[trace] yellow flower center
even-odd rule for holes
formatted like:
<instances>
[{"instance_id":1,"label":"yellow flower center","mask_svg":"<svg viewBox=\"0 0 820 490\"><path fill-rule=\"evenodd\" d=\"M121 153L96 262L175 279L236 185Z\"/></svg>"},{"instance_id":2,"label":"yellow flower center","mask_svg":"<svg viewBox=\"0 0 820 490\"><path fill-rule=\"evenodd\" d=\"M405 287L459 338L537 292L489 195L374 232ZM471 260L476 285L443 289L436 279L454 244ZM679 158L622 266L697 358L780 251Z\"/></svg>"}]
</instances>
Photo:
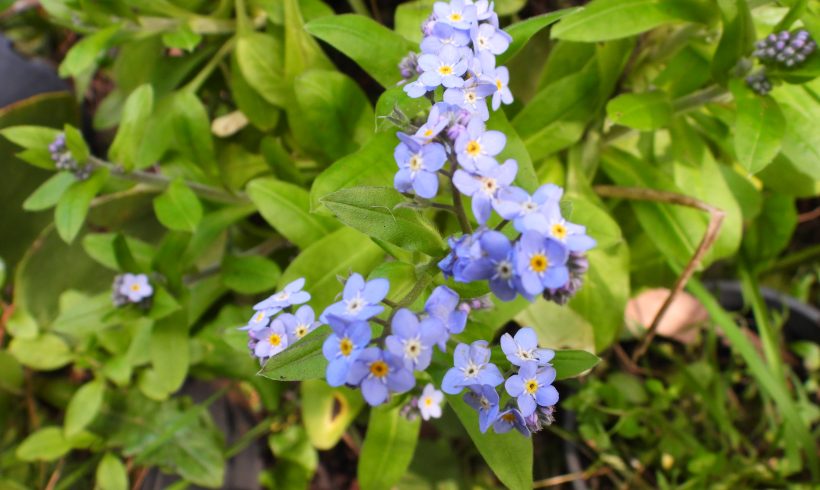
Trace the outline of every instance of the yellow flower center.
<instances>
[{"instance_id":1,"label":"yellow flower center","mask_svg":"<svg viewBox=\"0 0 820 490\"><path fill-rule=\"evenodd\" d=\"M511 413L506 413L500 417L502 418L502 419L507 422L512 423L515 421L515 416L510 412Z\"/></svg>"},{"instance_id":2,"label":"yellow flower center","mask_svg":"<svg viewBox=\"0 0 820 490\"><path fill-rule=\"evenodd\" d=\"M421 170L423 161L420 155L416 154L411 157L409 161L409 168L413 171L417 171Z\"/></svg>"},{"instance_id":3,"label":"yellow flower center","mask_svg":"<svg viewBox=\"0 0 820 490\"><path fill-rule=\"evenodd\" d=\"M430 406L434 403L433 402L432 398L428 397L427 396L424 400L424 405L429 407Z\"/></svg>"},{"instance_id":4,"label":"yellow flower center","mask_svg":"<svg viewBox=\"0 0 820 490\"><path fill-rule=\"evenodd\" d=\"M372 375L378 378L382 378L386 376L389 371L389 367L383 360L378 360L371 363L370 367L370 371Z\"/></svg>"},{"instance_id":5,"label":"yellow flower center","mask_svg":"<svg viewBox=\"0 0 820 490\"><path fill-rule=\"evenodd\" d=\"M563 240L567 235L567 230L565 226L559 223L554 223L551 228L551 233L556 239Z\"/></svg>"},{"instance_id":6,"label":"yellow flower center","mask_svg":"<svg viewBox=\"0 0 820 490\"><path fill-rule=\"evenodd\" d=\"M498 91L501 91L503 87L503 84L501 80L499 79L497 79L496 82L496 86Z\"/></svg>"},{"instance_id":7,"label":"yellow flower center","mask_svg":"<svg viewBox=\"0 0 820 490\"><path fill-rule=\"evenodd\" d=\"M525 389L528 394L535 394L539 387L538 383L535 379L531 379L527 381L525 385Z\"/></svg>"},{"instance_id":8,"label":"yellow flower center","mask_svg":"<svg viewBox=\"0 0 820 490\"><path fill-rule=\"evenodd\" d=\"M259 322L263 321L265 316L263 312L261 311L257 313L254 318L254 322L258 323Z\"/></svg>"},{"instance_id":9,"label":"yellow flower center","mask_svg":"<svg viewBox=\"0 0 820 490\"><path fill-rule=\"evenodd\" d=\"M141 287L138 283L135 283L130 286L130 290L134 292L136 292L140 291Z\"/></svg>"},{"instance_id":10,"label":"yellow flower center","mask_svg":"<svg viewBox=\"0 0 820 490\"><path fill-rule=\"evenodd\" d=\"M281 344L282 340L280 335L275 333L271 335L270 336L268 340L271 345L275 347L279 346Z\"/></svg>"},{"instance_id":11,"label":"yellow flower center","mask_svg":"<svg viewBox=\"0 0 820 490\"><path fill-rule=\"evenodd\" d=\"M339 349L342 354L346 357L350 355L352 351L354 346L352 342L349 338L345 337L340 340L339 345Z\"/></svg>"},{"instance_id":12,"label":"yellow flower center","mask_svg":"<svg viewBox=\"0 0 820 490\"><path fill-rule=\"evenodd\" d=\"M424 131L423 135L426 137L431 137L433 134L434 133L432 129L428 129Z\"/></svg>"},{"instance_id":13,"label":"yellow flower center","mask_svg":"<svg viewBox=\"0 0 820 490\"><path fill-rule=\"evenodd\" d=\"M448 76L452 74L453 70L452 66L448 65L441 65L438 69L439 74L443 76Z\"/></svg>"},{"instance_id":14,"label":"yellow flower center","mask_svg":"<svg viewBox=\"0 0 820 490\"><path fill-rule=\"evenodd\" d=\"M457 22L462 20L462 16L460 13L456 12L452 12L449 17L450 20L454 22Z\"/></svg>"},{"instance_id":15,"label":"yellow flower center","mask_svg":"<svg viewBox=\"0 0 820 490\"><path fill-rule=\"evenodd\" d=\"M531 256L530 261L530 266L532 270L538 273L542 273L548 268L549 262L546 256L539 253Z\"/></svg>"},{"instance_id":16,"label":"yellow flower center","mask_svg":"<svg viewBox=\"0 0 820 490\"><path fill-rule=\"evenodd\" d=\"M472 140L467 143L465 150L469 156L474 157L478 156L480 153L482 148L480 143L476 140Z\"/></svg>"}]
</instances>

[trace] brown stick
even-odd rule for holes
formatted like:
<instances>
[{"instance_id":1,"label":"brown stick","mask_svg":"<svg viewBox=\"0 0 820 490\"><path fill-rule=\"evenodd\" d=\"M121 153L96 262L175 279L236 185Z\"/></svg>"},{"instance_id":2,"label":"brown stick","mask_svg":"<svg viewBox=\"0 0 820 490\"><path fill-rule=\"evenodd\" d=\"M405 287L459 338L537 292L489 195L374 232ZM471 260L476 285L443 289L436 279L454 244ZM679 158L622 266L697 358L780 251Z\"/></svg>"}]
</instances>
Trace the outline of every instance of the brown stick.
<instances>
[{"instance_id":1,"label":"brown stick","mask_svg":"<svg viewBox=\"0 0 820 490\"><path fill-rule=\"evenodd\" d=\"M576 472L540 480L533 483L533 488L546 488L560 485L581 479L586 480L597 476L601 476L610 472L609 468L604 467L592 471L588 470L580 472Z\"/></svg>"},{"instance_id":2,"label":"brown stick","mask_svg":"<svg viewBox=\"0 0 820 490\"><path fill-rule=\"evenodd\" d=\"M710 217L706 231L693 255L676 281L671 291L653 320L644 338L632 355L632 361L636 362L644 355L656 333L658 326L675 298L683 289L696 270L704 256L714 243L720 230L725 215L724 211L692 197L675 193L644 188L622 187L601 185L593 187L600 196L673 204L690 207L708 213Z\"/></svg>"},{"instance_id":3,"label":"brown stick","mask_svg":"<svg viewBox=\"0 0 820 490\"><path fill-rule=\"evenodd\" d=\"M47 484L44 488L44 490L53 490L58 482L60 477L63 466L65 462L64 458L61 458L58 463Z\"/></svg>"}]
</instances>

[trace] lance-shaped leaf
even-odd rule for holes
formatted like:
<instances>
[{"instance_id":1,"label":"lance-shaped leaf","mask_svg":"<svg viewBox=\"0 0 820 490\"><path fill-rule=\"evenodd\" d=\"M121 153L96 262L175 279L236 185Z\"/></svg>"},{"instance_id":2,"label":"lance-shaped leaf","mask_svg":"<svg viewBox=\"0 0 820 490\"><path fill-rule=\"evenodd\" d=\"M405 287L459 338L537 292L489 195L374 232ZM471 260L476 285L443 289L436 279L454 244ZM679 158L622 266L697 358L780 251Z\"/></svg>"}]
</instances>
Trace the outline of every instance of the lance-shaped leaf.
<instances>
[{"instance_id":1,"label":"lance-shaped leaf","mask_svg":"<svg viewBox=\"0 0 820 490\"><path fill-rule=\"evenodd\" d=\"M419 418L410 421L401 414L401 405L391 408L381 407L372 409L367 433L362 448L357 471L360 486L362 490L387 490L394 487L405 473L413 457L418 438L421 422Z\"/></svg>"},{"instance_id":2,"label":"lance-shaped leaf","mask_svg":"<svg viewBox=\"0 0 820 490\"><path fill-rule=\"evenodd\" d=\"M280 353L269 359L258 374L277 381L299 381L322 378L325 376L327 361L322 352L322 345L330 333L330 328L326 325L315 330Z\"/></svg>"}]
</instances>

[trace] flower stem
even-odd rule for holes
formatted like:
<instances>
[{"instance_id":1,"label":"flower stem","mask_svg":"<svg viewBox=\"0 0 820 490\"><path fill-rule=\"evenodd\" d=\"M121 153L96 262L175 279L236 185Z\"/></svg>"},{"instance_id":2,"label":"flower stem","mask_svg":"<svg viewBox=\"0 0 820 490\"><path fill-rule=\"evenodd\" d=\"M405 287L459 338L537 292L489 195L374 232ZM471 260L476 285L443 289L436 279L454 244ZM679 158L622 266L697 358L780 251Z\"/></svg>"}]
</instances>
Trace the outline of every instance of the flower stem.
<instances>
[{"instance_id":1,"label":"flower stem","mask_svg":"<svg viewBox=\"0 0 820 490\"><path fill-rule=\"evenodd\" d=\"M457 165L452 154L447 155L451 165L451 170L448 174L450 184L453 198L454 211L458 219L460 227L465 234L472 234L472 227L466 215L462 200L461 194L454 183L453 176Z\"/></svg>"},{"instance_id":2,"label":"flower stem","mask_svg":"<svg viewBox=\"0 0 820 490\"><path fill-rule=\"evenodd\" d=\"M196 77L183 87L182 90L194 93L197 92L202 85L210 76L215 69L232 50L236 41L236 37L230 37L223 45L213 56L203 69L196 75Z\"/></svg>"}]
</instances>

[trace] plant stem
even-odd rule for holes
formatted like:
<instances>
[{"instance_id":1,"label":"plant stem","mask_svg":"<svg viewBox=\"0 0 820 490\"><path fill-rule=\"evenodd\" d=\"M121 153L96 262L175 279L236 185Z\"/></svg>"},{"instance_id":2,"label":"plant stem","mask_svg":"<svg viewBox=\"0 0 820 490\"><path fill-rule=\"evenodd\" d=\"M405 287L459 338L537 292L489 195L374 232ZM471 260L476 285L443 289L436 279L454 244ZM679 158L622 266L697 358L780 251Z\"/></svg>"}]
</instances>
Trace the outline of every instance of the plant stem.
<instances>
[{"instance_id":1,"label":"plant stem","mask_svg":"<svg viewBox=\"0 0 820 490\"><path fill-rule=\"evenodd\" d=\"M125 180L140 183L159 190L164 190L170 184L171 179L161 174L148 172L141 170L136 170L128 172L121 167L92 155L88 158L94 165L102 167L108 168L112 176ZM248 204L251 202L244 193L233 194L221 189L196 182L185 181L185 184L196 194L204 199L212 201L233 204Z\"/></svg>"},{"instance_id":2,"label":"plant stem","mask_svg":"<svg viewBox=\"0 0 820 490\"><path fill-rule=\"evenodd\" d=\"M229 459L240 453L251 443L258 437L270 431L270 427L273 421L273 418L266 418L243 434L238 440L225 451L225 460Z\"/></svg>"},{"instance_id":3,"label":"plant stem","mask_svg":"<svg viewBox=\"0 0 820 490\"><path fill-rule=\"evenodd\" d=\"M673 102L673 109L677 114L684 113L699 107L707 103L719 100L729 93L726 89L718 85L713 85L693 93L679 98Z\"/></svg>"},{"instance_id":4,"label":"plant stem","mask_svg":"<svg viewBox=\"0 0 820 490\"><path fill-rule=\"evenodd\" d=\"M772 327L765 304L760 292L758 283L745 260L741 257L739 271L742 295L751 305L758 332L761 339L762 346L765 357L776 378L780 382L786 382L776 333Z\"/></svg>"},{"instance_id":5,"label":"plant stem","mask_svg":"<svg viewBox=\"0 0 820 490\"><path fill-rule=\"evenodd\" d=\"M453 176L457 165L452 155L449 155L449 159L451 164L451 170L448 175L453 198L454 211L458 219L461 230L466 234L472 234L472 227L466 215L462 200L461 194L454 183Z\"/></svg>"},{"instance_id":6,"label":"plant stem","mask_svg":"<svg viewBox=\"0 0 820 490\"><path fill-rule=\"evenodd\" d=\"M207 80L215 69L232 50L236 41L236 37L230 37L223 45L196 76L196 77L183 87L182 90L194 93L198 91L203 83Z\"/></svg>"},{"instance_id":7,"label":"plant stem","mask_svg":"<svg viewBox=\"0 0 820 490\"><path fill-rule=\"evenodd\" d=\"M504 219L493 229L496 231L501 231L509 222L509 220Z\"/></svg>"}]
</instances>

